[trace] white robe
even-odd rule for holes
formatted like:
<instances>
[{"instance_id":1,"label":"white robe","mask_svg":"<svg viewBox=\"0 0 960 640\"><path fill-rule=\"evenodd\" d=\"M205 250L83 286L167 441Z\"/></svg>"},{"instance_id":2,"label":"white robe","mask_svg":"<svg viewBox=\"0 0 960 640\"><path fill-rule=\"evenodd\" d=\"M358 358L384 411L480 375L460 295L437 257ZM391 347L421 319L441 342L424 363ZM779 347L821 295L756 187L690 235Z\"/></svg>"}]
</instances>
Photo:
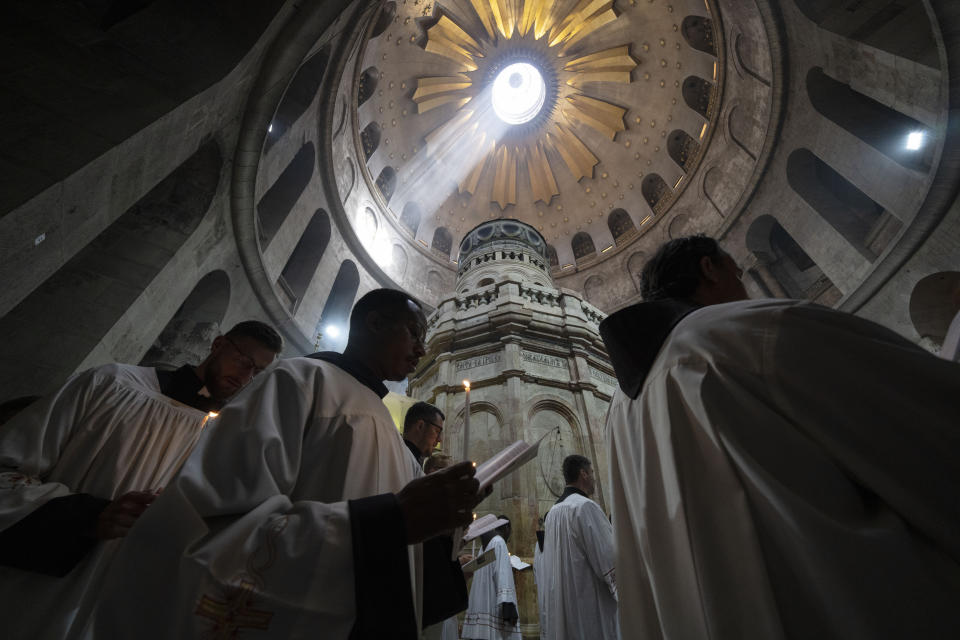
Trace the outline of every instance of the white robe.
<instances>
[{"instance_id":1,"label":"white robe","mask_svg":"<svg viewBox=\"0 0 960 640\"><path fill-rule=\"evenodd\" d=\"M624 638L685 640L943 638L960 636L960 365L937 358L883 327L857 317L802 302L764 299L701 308L683 319L668 336L636 400L617 390L608 414L611 493L616 548L621 630Z\"/></svg>"},{"instance_id":2,"label":"white robe","mask_svg":"<svg viewBox=\"0 0 960 640\"><path fill-rule=\"evenodd\" d=\"M29 407L0 429L0 531L10 527L50 500L79 492L110 500L130 491L162 489L189 454L200 435L206 414L162 395L154 369L113 363L75 375L58 391ZM63 638L83 603L96 597L100 579L120 541L112 540L100 543L64 577L56 577L0 566L0 615L4 638Z\"/></svg>"},{"instance_id":3,"label":"white robe","mask_svg":"<svg viewBox=\"0 0 960 640\"><path fill-rule=\"evenodd\" d=\"M492 549L496 549L496 560L478 569L474 574L469 596L469 602L461 635L463 639L480 640L501 640L506 639L517 640L521 638L518 624L508 625L500 616L500 605L508 602L517 606L517 599L512 569L506 544L502 537L498 535L493 537L482 552Z\"/></svg>"},{"instance_id":4,"label":"white robe","mask_svg":"<svg viewBox=\"0 0 960 640\"><path fill-rule=\"evenodd\" d=\"M279 638L321 637L332 640L348 637L354 624L356 605L349 500L396 492L422 472L402 441L387 409L375 393L335 365L316 359L296 358L283 361L257 379L220 413L217 428L202 440L180 473L141 518L125 540L109 573L86 638L178 639L255 634ZM402 531L373 532L391 546L399 538L415 600L420 594L420 546L403 546ZM418 628L420 601L400 603L415 613Z\"/></svg>"},{"instance_id":5,"label":"white robe","mask_svg":"<svg viewBox=\"0 0 960 640\"><path fill-rule=\"evenodd\" d=\"M595 640L616 640L618 636L617 621L617 591L614 566L615 561L612 526L597 503L579 494L572 494L551 508L546 516L544 549L540 561L550 578L543 588L544 609L540 623L543 637L552 640L587 638Z\"/></svg>"}]
</instances>

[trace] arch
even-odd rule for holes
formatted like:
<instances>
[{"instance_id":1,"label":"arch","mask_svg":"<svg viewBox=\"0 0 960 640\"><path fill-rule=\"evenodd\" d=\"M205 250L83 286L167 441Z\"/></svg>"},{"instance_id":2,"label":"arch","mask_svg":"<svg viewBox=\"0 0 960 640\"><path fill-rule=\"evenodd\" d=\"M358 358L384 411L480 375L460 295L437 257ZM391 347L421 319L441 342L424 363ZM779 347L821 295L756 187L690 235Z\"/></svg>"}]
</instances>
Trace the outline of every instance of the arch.
<instances>
[{"instance_id":1,"label":"arch","mask_svg":"<svg viewBox=\"0 0 960 640\"><path fill-rule=\"evenodd\" d=\"M936 40L922 0L903 0L895 2L872 2L838 3L833 0L795 0L796 7L809 19L823 29L904 58L935 68L940 68Z\"/></svg>"},{"instance_id":2,"label":"arch","mask_svg":"<svg viewBox=\"0 0 960 640\"><path fill-rule=\"evenodd\" d=\"M695 111L708 120L712 109L712 105L714 94L714 84L697 76L688 76L684 81L681 90L682 96L687 106Z\"/></svg>"},{"instance_id":3,"label":"arch","mask_svg":"<svg viewBox=\"0 0 960 640\"><path fill-rule=\"evenodd\" d=\"M571 241L571 245L575 260L592 256L596 254L596 248L591 236L587 233L582 231L575 234Z\"/></svg>"},{"instance_id":4,"label":"arch","mask_svg":"<svg viewBox=\"0 0 960 640\"><path fill-rule=\"evenodd\" d=\"M667 151L672 160L685 172L689 172L695 163L699 155L700 145L698 141L693 138L686 132L680 129L675 129L669 135L667 139Z\"/></svg>"},{"instance_id":5,"label":"arch","mask_svg":"<svg viewBox=\"0 0 960 640\"><path fill-rule=\"evenodd\" d=\"M604 287L604 282L603 278L597 275L592 275L584 282L584 296L588 302L597 306L601 298Z\"/></svg>"},{"instance_id":6,"label":"arch","mask_svg":"<svg viewBox=\"0 0 960 640\"><path fill-rule=\"evenodd\" d=\"M367 206L359 215L358 224L358 230L361 237L366 240L375 238L379 227L379 220L377 215L371 207Z\"/></svg>"},{"instance_id":7,"label":"arch","mask_svg":"<svg viewBox=\"0 0 960 640\"><path fill-rule=\"evenodd\" d=\"M312 142L306 142L270 188L266 191L257 204L257 218L261 248L265 248L270 242L280 228L306 188L313 174L315 161L315 150Z\"/></svg>"},{"instance_id":8,"label":"arch","mask_svg":"<svg viewBox=\"0 0 960 640\"><path fill-rule=\"evenodd\" d=\"M208 355L213 339L225 331L222 323L230 298L230 280L223 270L215 270L202 277L191 291L140 361L139 365L174 369L187 364L198 364Z\"/></svg>"},{"instance_id":9,"label":"arch","mask_svg":"<svg viewBox=\"0 0 960 640\"><path fill-rule=\"evenodd\" d=\"M815 109L825 117L896 162L908 168L925 172L930 170L934 145L930 141L931 132L924 124L881 103L855 90L848 85L829 76L819 67L813 67L807 74L806 85L809 98ZM921 135L924 142L915 149L909 148L908 141L910 135L915 133Z\"/></svg>"},{"instance_id":10,"label":"arch","mask_svg":"<svg viewBox=\"0 0 960 640\"><path fill-rule=\"evenodd\" d=\"M641 291L641 281L642 271L646 263L646 255L642 252L638 252L631 255L627 262L627 270L635 286L638 293Z\"/></svg>"},{"instance_id":11,"label":"arch","mask_svg":"<svg viewBox=\"0 0 960 640\"><path fill-rule=\"evenodd\" d=\"M893 236L888 232L877 243L876 232L880 226L888 226L889 215L883 208L809 150L802 148L792 152L787 161L787 179L792 189L799 195L828 223L869 260L874 260ZM896 231L902 225L896 219Z\"/></svg>"},{"instance_id":12,"label":"arch","mask_svg":"<svg viewBox=\"0 0 960 640\"><path fill-rule=\"evenodd\" d=\"M755 270L759 278L769 277L773 279L775 287L763 282L758 283L764 290L771 291L776 287L782 290L788 297L802 299L818 299L830 290L837 291L832 283L815 262L780 224L776 219L768 215L763 215L754 220L747 232L746 239L747 248L757 256L758 261Z\"/></svg>"},{"instance_id":13,"label":"arch","mask_svg":"<svg viewBox=\"0 0 960 640\"><path fill-rule=\"evenodd\" d=\"M5 315L0 318L0 331L7 336L17 336L16 340L7 340L0 363L0 378L5 380L0 399L47 393L58 387L74 371L194 233L212 203L218 187L223 164L221 150L212 139L203 145L148 192ZM58 336L56 349L49 346L51 336ZM163 313L162 297L155 313Z\"/></svg>"},{"instance_id":14,"label":"arch","mask_svg":"<svg viewBox=\"0 0 960 640\"><path fill-rule=\"evenodd\" d=\"M376 66L371 66L364 70L361 74L358 85L357 100L358 98L358 107L364 104L375 92L379 81L380 73Z\"/></svg>"},{"instance_id":15,"label":"arch","mask_svg":"<svg viewBox=\"0 0 960 640\"><path fill-rule=\"evenodd\" d=\"M478 287L484 287L492 285L496 282L493 280L495 279L487 277L489 278L484 278L480 280L477 284Z\"/></svg>"},{"instance_id":16,"label":"arch","mask_svg":"<svg viewBox=\"0 0 960 640\"><path fill-rule=\"evenodd\" d=\"M405 250L398 244L394 244L392 250L392 264L395 271L401 278L405 273L408 263L408 258Z\"/></svg>"},{"instance_id":17,"label":"arch","mask_svg":"<svg viewBox=\"0 0 960 640\"><path fill-rule=\"evenodd\" d=\"M550 266L554 267L558 267L559 263L558 256L556 250L552 245L548 244L547 247L547 253Z\"/></svg>"},{"instance_id":18,"label":"arch","mask_svg":"<svg viewBox=\"0 0 960 640\"><path fill-rule=\"evenodd\" d=\"M421 210L418 204L414 202L407 202L404 206L400 217L400 221L403 226L409 230L412 235L416 236L422 217Z\"/></svg>"},{"instance_id":19,"label":"arch","mask_svg":"<svg viewBox=\"0 0 960 640\"><path fill-rule=\"evenodd\" d=\"M300 117L311 105L321 85L330 56L330 46L326 45L312 56L303 64L299 68L288 86L271 122L265 141L265 149L270 149Z\"/></svg>"},{"instance_id":20,"label":"arch","mask_svg":"<svg viewBox=\"0 0 960 640\"><path fill-rule=\"evenodd\" d=\"M361 139L361 145L363 150L365 161L369 160L379 146L381 138L381 129L379 125L376 121L371 121L365 126L360 135Z\"/></svg>"},{"instance_id":21,"label":"arch","mask_svg":"<svg viewBox=\"0 0 960 640\"><path fill-rule=\"evenodd\" d=\"M661 213L669 202L672 196L672 191L660 175L655 173L645 175L641 183L641 192L644 198L654 212L655 213Z\"/></svg>"},{"instance_id":22,"label":"arch","mask_svg":"<svg viewBox=\"0 0 960 640\"><path fill-rule=\"evenodd\" d=\"M324 304L320 321L317 325L317 334L323 334L326 326L333 325L340 328L340 336L335 338L331 336L324 335L323 342L329 345L345 345L348 331L350 312L359 287L359 273L355 263L348 259L343 261L337 274L329 294Z\"/></svg>"},{"instance_id":23,"label":"arch","mask_svg":"<svg viewBox=\"0 0 960 640\"><path fill-rule=\"evenodd\" d=\"M624 235L630 234L636 230L633 220L627 212L621 208L612 210L607 218L607 224L610 231L615 242Z\"/></svg>"},{"instance_id":24,"label":"arch","mask_svg":"<svg viewBox=\"0 0 960 640\"><path fill-rule=\"evenodd\" d=\"M439 252L449 256L453 242L451 233L444 227L437 227L434 232L431 244L431 248Z\"/></svg>"},{"instance_id":25,"label":"arch","mask_svg":"<svg viewBox=\"0 0 960 640\"><path fill-rule=\"evenodd\" d=\"M369 38L372 39L378 37L383 34L388 27L392 24L396 15L396 3L393 1L382 4L376 20L371 31Z\"/></svg>"},{"instance_id":26,"label":"arch","mask_svg":"<svg viewBox=\"0 0 960 640\"><path fill-rule=\"evenodd\" d=\"M312 217L287 261L278 279L278 287L288 296L290 312L295 313L317 269L331 237L331 226L329 216L325 210L319 208Z\"/></svg>"},{"instance_id":27,"label":"arch","mask_svg":"<svg viewBox=\"0 0 960 640\"><path fill-rule=\"evenodd\" d=\"M396 188L397 178L395 169L390 166L385 166L380 172L375 182L376 186L380 191L384 199L388 204Z\"/></svg>"},{"instance_id":28,"label":"arch","mask_svg":"<svg viewBox=\"0 0 960 640\"><path fill-rule=\"evenodd\" d=\"M762 141L762 132L757 132L756 121L749 113L746 117L735 117L735 114L740 113L741 109L740 104L734 104L729 110L726 117L728 134L733 142L741 149L753 160L757 161L757 154L752 151L748 146L747 141L753 139Z\"/></svg>"},{"instance_id":29,"label":"arch","mask_svg":"<svg viewBox=\"0 0 960 640\"><path fill-rule=\"evenodd\" d=\"M942 345L953 320L960 311L960 271L945 271L928 275L917 282L911 293L909 304L910 317L915 329L920 336L931 341L937 346Z\"/></svg>"},{"instance_id":30,"label":"arch","mask_svg":"<svg viewBox=\"0 0 960 640\"><path fill-rule=\"evenodd\" d=\"M538 467L536 494L538 514L544 514L564 490L565 483L562 476L562 462L568 455L589 453L585 447L579 420L575 412L559 399L541 397L534 402L523 423L523 438L528 441L536 441L546 435L541 444L537 462ZM547 435L551 431L555 431L555 435Z\"/></svg>"},{"instance_id":31,"label":"arch","mask_svg":"<svg viewBox=\"0 0 960 640\"><path fill-rule=\"evenodd\" d=\"M712 21L709 17L695 16L691 15L684 18L681 24L680 30L683 37L689 46L695 49L709 54L716 57L716 46Z\"/></svg>"},{"instance_id":32,"label":"arch","mask_svg":"<svg viewBox=\"0 0 960 640\"><path fill-rule=\"evenodd\" d=\"M738 33L734 41L734 52L735 58L744 72L766 86L771 86L771 81L768 79L769 69L761 69L761 65L758 59L761 54L762 48L758 46L754 39L746 36L742 33Z\"/></svg>"},{"instance_id":33,"label":"arch","mask_svg":"<svg viewBox=\"0 0 960 640\"><path fill-rule=\"evenodd\" d=\"M427 275L427 288L435 293L441 293L441 289L443 288L443 279L439 272L434 270L430 270Z\"/></svg>"}]
</instances>

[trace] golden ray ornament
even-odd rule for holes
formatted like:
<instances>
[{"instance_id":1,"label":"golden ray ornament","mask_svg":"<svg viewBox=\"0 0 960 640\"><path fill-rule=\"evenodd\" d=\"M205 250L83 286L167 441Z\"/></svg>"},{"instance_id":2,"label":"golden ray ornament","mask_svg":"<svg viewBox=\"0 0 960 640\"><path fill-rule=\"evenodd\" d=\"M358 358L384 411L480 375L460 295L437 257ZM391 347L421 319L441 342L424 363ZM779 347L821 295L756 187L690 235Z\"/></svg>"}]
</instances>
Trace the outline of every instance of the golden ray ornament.
<instances>
[{"instance_id":1,"label":"golden ray ornament","mask_svg":"<svg viewBox=\"0 0 960 640\"><path fill-rule=\"evenodd\" d=\"M565 167L576 180L592 174L598 158L576 132L586 127L611 140L624 128L625 109L588 92L599 83L631 83L631 73L638 63L626 45L595 51L584 50L584 40L618 18L611 0L468 0L474 15L460 19L448 8L437 4L435 14L439 16L427 32L425 50L445 58L450 68L448 76L419 77L413 97L420 114L439 108L453 108L453 115L427 136L428 153L443 153L455 149L468 149L470 165L458 185L459 192L475 195L480 186L490 184L490 199L504 209L518 200L518 177L526 173L534 200L548 203L559 193L554 167ZM548 94L540 112L527 123L507 127L506 132L495 140L480 123L484 107L476 100L504 67L517 61L532 64L542 75Z\"/></svg>"}]
</instances>

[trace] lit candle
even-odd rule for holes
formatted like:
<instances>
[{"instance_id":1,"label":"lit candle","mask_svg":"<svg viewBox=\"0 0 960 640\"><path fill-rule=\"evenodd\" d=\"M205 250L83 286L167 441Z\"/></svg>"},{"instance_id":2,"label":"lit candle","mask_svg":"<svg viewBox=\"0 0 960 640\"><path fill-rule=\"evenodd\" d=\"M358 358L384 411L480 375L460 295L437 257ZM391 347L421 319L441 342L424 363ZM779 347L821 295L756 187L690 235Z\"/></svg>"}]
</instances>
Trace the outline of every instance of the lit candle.
<instances>
[{"instance_id":1,"label":"lit candle","mask_svg":"<svg viewBox=\"0 0 960 640\"><path fill-rule=\"evenodd\" d=\"M212 411L210 411L204 418L204 419L201 425L201 429L204 428L208 421L212 418L214 418L218 416L218 412Z\"/></svg>"},{"instance_id":2,"label":"lit candle","mask_svg":"<svg viewBox=\"0 0 960 640\"><path fill-rule=\"evenodd\" d=\"M462 460L469 460L469 437L470 415L470 380L463 380L463 384L465 391L464 421L463 438L463 443Z\"/></svg>"}]
</instances>

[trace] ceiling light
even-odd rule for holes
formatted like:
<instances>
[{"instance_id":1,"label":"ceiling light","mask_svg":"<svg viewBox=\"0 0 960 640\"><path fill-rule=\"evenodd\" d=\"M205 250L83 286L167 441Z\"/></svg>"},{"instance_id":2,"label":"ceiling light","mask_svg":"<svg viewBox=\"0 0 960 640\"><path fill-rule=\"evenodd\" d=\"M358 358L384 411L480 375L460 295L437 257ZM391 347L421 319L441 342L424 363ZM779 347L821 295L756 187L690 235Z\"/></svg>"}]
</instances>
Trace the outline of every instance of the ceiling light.
<instances>
[{"instance_id":1,"label":"ceiling light","mask_svg":"<svg viewBox=\"0 0 960 640\"><path fill-rule=\"evenodd\" d=\"M546 95L546 88L541 74L533 65L523 62L509 64L498 74L493 83L491 95L491 100L494 111L501 120L510 125L516 125L528 122L538 114L544 103Z\"/></svg>"},{"instance_id":2,"label":"ceiling light","mask_svg":"<svg viewBox=\"0 0 960 640\"><path fill-rule=\"evenodd\" d=\"M329 324L325 327L326 335L334 339L340 336L340 330L338 326Z\"/></svg>"},{"instance_id":3,"label":"ceiling light","mask_svg":"<svg viewBox=\"0 0 960 640\"><path fill-rule=\"evenodd\" d=\"M911 151L918 150L921 148L924 142L925 135L923 131L913 131L908 134L906 144L906 149Z\"/></svg>"}]
</instances>

